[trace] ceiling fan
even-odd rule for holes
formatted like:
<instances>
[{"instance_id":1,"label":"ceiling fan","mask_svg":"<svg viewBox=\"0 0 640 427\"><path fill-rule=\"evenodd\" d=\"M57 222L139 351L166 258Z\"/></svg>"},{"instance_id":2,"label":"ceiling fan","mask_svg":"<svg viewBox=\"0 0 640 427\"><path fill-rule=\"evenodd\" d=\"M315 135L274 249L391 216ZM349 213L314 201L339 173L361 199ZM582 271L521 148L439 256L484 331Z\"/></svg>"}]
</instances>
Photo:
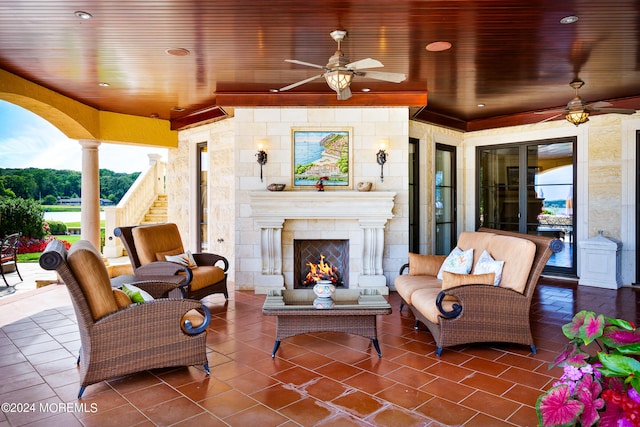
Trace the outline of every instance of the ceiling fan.
<instances>
[{"instance_id":1,"label":"ceiling fan","mask_svg":"<svg viewBox=\"0 0 640 427\"><path fill-rule=\"evenodd\" d=\"M317 68L324 70L322 74L297 82L279 89L280 92L288 90L307 83L319 78L324 77L329 87L337 93L338 100L344 100L349 99L352 95L350 88L351 82L354 76L370 78L389 82L400 83L406 79L406 75L401 73L395 73L375 71L360 71L375 68L379 68L384 66L382 63L374 59L368 58L353 62L349 62L341 50L341 43L348 32L344 30L336 30L330 33L331 37L338 43L338 48L325 66L315 64L297 60L287 59L284 61L296 64Z\"/></svg>"},{"instance_id":2,"label":"ceiling fan","mask_svg":"<svg viewBox=\"0 0 640 427\"><path fill-rule=\"evenodd\" d=\"M563 110L549 110L536 112L535 114L547 114L555 112L559 113L544 120L542 122L548 121L560 116L564 115L567 121L577 126L588 121L589 114L593 112L627 114L633 114L637 111L633 109L609 108L612 104L604 101L599 101L594 103L588 104L579 96L578 91L585 84L581 79L576 78L569 84L575 91L575 96L567 105Z\"/></svg>"}]
</instances>

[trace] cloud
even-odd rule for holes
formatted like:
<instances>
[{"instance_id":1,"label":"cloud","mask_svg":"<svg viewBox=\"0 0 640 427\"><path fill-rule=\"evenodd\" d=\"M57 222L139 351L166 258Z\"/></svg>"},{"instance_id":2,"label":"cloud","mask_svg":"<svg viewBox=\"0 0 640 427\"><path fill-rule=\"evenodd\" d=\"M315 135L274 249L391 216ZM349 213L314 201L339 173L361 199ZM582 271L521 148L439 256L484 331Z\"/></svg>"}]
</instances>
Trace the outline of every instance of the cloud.
<instances>
[{"instance_id":1,"label":"cloud","mask_svg":"<svg viewBox=\"0 0 640 427\"><path fill-rule=\"evenodd\" d=\"M22 108L0 100L0 168L43 168L81 170L82 160L82 148L78 141L67 138L63 133L50 123L36 115ZM103 143L98 148L100 168L126 173L139 172L145 170L149 163L148 154L160 154L166 161L167 155L167 149Z\"/></svg>"}]
</instances>

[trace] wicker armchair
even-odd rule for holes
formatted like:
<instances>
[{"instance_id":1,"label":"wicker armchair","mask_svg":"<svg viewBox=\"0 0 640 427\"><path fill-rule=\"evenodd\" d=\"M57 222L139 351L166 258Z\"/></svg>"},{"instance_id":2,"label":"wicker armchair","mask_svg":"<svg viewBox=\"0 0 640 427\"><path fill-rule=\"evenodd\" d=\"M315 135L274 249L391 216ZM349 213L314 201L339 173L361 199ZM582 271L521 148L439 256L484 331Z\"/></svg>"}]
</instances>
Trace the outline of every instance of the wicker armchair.
<instances>
[{"instance_id":1,"label":"wicker armchair","mask_svg":"<svg viewBox=\"0 0 640 427\"><path fill-rule=\"evenodd\" d=\"M119 227L114 230L114 235L120 238L128 254L136 279L141 280L151 277L184 275L185 279L179 286L184 298L201 299L209 295L223 292L225 299L228 299L227 281L228 260L223 256L211 253L192 253L196 266L191 267L172 262L166 261L166 255L174 256L185 253L177 225L172 223Z\"/></svg>"},{"instance_id":2,"label":"wicker armchair","mask_svg":"<svg viewBox=\"0 0 640 427\"><path fill-rule=\"evenodd\" d=\"M41 267L48 270L56 270L66 285L71 297L77 320L81 342L78 360L81 386L78 395L80 399L86 387L104 380L150 369L201 364L208 375L209 370L206 352L206 330L210 321L210 312L200 301L184 299L159 299L143 303L121 302L117 295L124 293L111 287L106 267L99 252L88 241L80 241L74 244L68 252L60 241L54 240L48 244L39 261Z\"/></svg>"},{"instance_id":3,"label":"wicker armchair","mask_svg":"<svg viewBox=\"0 0 640 427\"><path fill-rule=\"evenodd\" d=\"M4 239L0 240L0 273L7 287L11 287L5 275L11 272L15 271L22 282L22 277L18 269L17 256L17 247L20 235L20 233L15 233L7 236Z\"/></svg>"},{"instance_id":4,"label":"wicker armchair","mask_svg":"<svg viewBox=\"0 0 640 427\"><path fill-rule=\"evenodd\" d=\"M528 240L535 244L535 252L523 292L518 292L507 287L478 284L469 284L442 289L438 281L438 288L420 292L436 296L432 310L426 310L422 301L409 302L402 298L400 311L405 304L409 306L416 319L415 328L418 329L419 323L423 323L431 333L437 346L436 355L440 355L444 347L481 342L502 342L528 345L534 355L536 351L530 325L530 310L533 294L539 278L552 253L561 250L562 243L552 238L484 228L477 231L497 235L510 236ZM411 268L410 264L404 264L400 270L400 278L407 268ZM444 261L440 259L437 268ZM435 321L433 313L437 313Z\"/></svg>"}]
</instances>

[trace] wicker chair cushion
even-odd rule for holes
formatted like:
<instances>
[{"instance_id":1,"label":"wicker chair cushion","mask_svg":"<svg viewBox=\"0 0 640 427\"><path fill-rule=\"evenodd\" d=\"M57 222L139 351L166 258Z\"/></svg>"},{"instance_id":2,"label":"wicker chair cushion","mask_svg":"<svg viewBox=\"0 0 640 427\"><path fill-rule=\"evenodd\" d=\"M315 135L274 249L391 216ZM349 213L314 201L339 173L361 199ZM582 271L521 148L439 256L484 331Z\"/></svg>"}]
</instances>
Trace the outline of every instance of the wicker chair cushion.
<instances>
[{"instance_id":1,"label":"wicker chair cushion","mask_svg":"<svg viewBox=\"0 0 640 427\"><path fill-rule=\"evenodd\" d=\"M470 248L474 248L474 254L473 265L476 265L483 251L487 249L492 238L496 234L483 232L484 233L470 232L461 232L456 246L463 250L466 250Z\"/></svg>"},{"instance_id":2,"label":"wicker chair cushion","mask_svg":"<svg viewBox=\"0 0 640 427\"><path fill-rule=\"evenodd\" d=\"M520 293L524 292L536 252L536 246L532 241L516 237L499 235L494 235L486 249L495 259L504 261L500 286L512 289Z\"/></svg>"},{"instance_id":3,"label":"wicker chair cushion","mask_svg":"<svg viewBox=\"0 0 640 427\"><path fill-rule=\"evenodd\" d=\"M398 275L394 282L395 289L406 303L412 305L413 297L413 293L419 289L430 288L442 289L442 282L433 275L416 276L406 275Z\"/></svg>"},{"instance_id":4,"label":"wicker chair cushion","mask_svg":"<svg viewBox=\"0 0 640 427\"><path fill-rule=\"evenodd\" d=\"M84 295L94 320L97 320L119 309L116 302L110 282L109 276L101 255L97 251L88 241L79 241L72 246L68 253L67 261L72 271L75 276Z\"/></svg>"},{"instance_id":5,"label":"wicker chair cushion","mask_svg":"<svg viewBox=\"0 0 640 427\"><path fill-rule=\"evenodd\" d=\"M443 274L442 289L447 289L458 286L476 284L493 285L495 278L495 273L477 274L458 274L445 271Z\"/></svg>"},{"instance_id":6,"label":"wicker chair cushion","mask_svg":"<svg viewBox=\"0 0 640 427\"><path fill-rule=\"evenodd\" d=\"M132 301L126 293L119 289L113 289L114 298L115 298L118 309L124 308L132 304Z\"/></svg>"},{"instance_id":7,"label":"wicker chair cushion","mask_svg":"<svg viewBox=\"0 0 640 427\"><path fill-rule=\"evenodd\" d=\"M165 261L166 255L177 255L185 253L177 225L171 223L169 224L156 224L152 226L142 226L133 228L132 234L140 264L143 265L156 261Z\"/></svg>"},{"instance_id":8,"label":"wicker chair cushion","mask_svg":"<svg viewBox=\"0 0 640 427\"><path fill-rule=\"evenodd\" d=\"M436 276L442 264L447 257L443 255L431 255L417 254L409 252L409 275L425 275Z\"/></svg>"},{"instance_id":9,"label":"wicker chair cushion","mask_svg":"<svg viewBox=\"0 0 640 427\"><path fill-rule=\"evenodd\" d=\"M192 275L193 273L193 278L190 284L192 290L198 290L220 281L224 279L225 275L224 271L222 268L215 266L200 266L191 269Z\"/></svg>"},{"instance_id":10,"label":"wicker chair cushion","mask_svg":"<svg viewBox=\"0 0 640 427\"><path fill-rule=\"evenodd\" d=\"M438 295L442 290L439 286L436 288L425 288L416 290L413 294L411 305L423 315L431 322L436 324L439 323L439 319L440 313L435 302ZM442 303L443 309L450 312L454 303L458 302L457 298L450 296L445 296Z\"/></svg>"}]
</instances>

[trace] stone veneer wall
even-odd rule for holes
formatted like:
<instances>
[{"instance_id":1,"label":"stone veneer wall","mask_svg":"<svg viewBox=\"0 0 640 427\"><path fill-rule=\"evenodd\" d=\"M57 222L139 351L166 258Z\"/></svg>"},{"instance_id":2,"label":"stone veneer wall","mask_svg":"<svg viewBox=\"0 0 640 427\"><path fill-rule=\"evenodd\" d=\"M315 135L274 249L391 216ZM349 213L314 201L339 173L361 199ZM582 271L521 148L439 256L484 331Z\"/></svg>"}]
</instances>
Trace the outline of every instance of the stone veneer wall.
<instances>
[{"instance_id":1,"label":"stone veneer wall","mask_svg":"<svg viewBox=\"0 0 640 427\"><path fill-rule=\"evenodd\" d=\"M189 217L193 204L185 190L192 184L193 154L195 143L209 140L211 161L210 180L219 186L214 190L220 197L212 198L211 210L221 225L215 236L210 229L210 241L229 257L238 288L251 290L260 273L260 253L258 232L254 227L248 202L249 192L262 190L271 182L290 183L291 147L291 127L315 127L348 126L354 128L354 181L374 181L374 190L397 191L394 219L387 224L384 261L384 269L391 285L401 265L406 262L408 235L408 194L407 165L409 136L420 139L420 185L424 192L420 199L421 224L426 224L425 241L421 242L420 253L431 253L433 246L433 193L427 190L433 187L433 161L436 142L457 146L458 208L459 231L475 229L475 150L477 146L548 139L562 137L577 137L577 203L574 207L578 220L576 238L578 243L596 235L599 229L605 230L605 235L623 241L622 259L623 281L628 284L634 281L636 248L635 233L635 134L640 128L639 116L602 115L591 117L589 122L578 127L562 121L464 133L409 120L407 108L237 108L233 118L180 132L179 147L169 151L167 190L171 208L168 216L180 226L187 244L193 229ZM379 166L374 162L379 139L389 139L389 155L383 184L379 178ZM264 144L269 156L264 169L265 180L261 184L255 156L259 142ZM216 242L218 238L225 240L221 245Z\"/></svg>"}]
</instances>

